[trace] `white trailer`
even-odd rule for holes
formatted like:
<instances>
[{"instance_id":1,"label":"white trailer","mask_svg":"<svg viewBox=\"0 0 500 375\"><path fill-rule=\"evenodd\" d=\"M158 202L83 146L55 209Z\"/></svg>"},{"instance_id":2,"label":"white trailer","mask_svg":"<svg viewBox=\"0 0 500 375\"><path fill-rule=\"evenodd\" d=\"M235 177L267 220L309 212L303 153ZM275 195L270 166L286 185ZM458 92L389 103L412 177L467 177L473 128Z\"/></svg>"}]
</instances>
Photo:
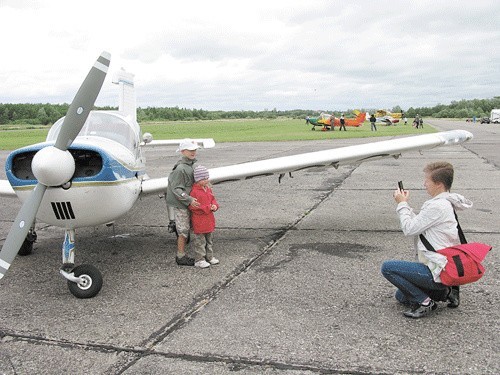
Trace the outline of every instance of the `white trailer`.
<instances>
[{"instance_id":1,"label":"white trailer","mask_svg":"<svg viewBox=\"0 0 500 375\"><path fill-rule=\"evenodd\" d=\"M500 109L493 109L491 112L490 119L491 123L500 123Z\"/></svg>"}]
</instances>

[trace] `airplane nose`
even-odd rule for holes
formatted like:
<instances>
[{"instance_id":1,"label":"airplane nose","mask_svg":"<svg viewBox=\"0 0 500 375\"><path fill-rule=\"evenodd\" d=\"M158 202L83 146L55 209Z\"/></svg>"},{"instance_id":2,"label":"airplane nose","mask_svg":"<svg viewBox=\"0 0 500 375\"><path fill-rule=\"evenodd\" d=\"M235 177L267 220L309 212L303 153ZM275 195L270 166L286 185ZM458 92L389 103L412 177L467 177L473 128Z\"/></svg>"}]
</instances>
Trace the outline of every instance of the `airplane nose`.
<instances>
[{"instance_id":1,"label":"airplane nose","mask_svg":"<svg viewBox=\"0 0 500 375\"><path fill-rule=\"evenodd\" d=\"M32 170L34 175L39 182L46 186L59 186L69 181L75 172L75 162L73 157L69 151L63 151L53 146L49 146L42 149L35 154L32 161Z\"/></svg>"}]
</instances>

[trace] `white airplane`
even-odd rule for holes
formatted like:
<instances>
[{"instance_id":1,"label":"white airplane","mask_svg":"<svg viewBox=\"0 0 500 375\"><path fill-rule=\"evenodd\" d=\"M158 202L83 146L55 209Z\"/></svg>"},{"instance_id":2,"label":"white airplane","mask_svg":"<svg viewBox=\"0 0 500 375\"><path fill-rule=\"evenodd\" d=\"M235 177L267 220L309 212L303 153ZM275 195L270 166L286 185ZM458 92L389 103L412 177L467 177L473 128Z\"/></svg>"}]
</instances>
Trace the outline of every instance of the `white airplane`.
<instances>
[{"instance_id":1,"label":"white airplane","mask_svg":"<svg viewBox=\"0 0 500 375\"><path fill-rule=\"evenodd\" d=\"M65 117L57 121L49 131L46 141L13 151L7 158L5 168L8 180L0 180L0 196L20 198L23 204L7 236L0 252L0 279L5 275L17 254L26 255L31 252L33 243L36 239L35 220L65 229L65 236L62 249L63 264L59 272L66 279L70 292L78 298L90 298L98 294L103 284L101 272L91 265L74 266L75 250L75 229L85 227L111 223L129 211L140 196L165 192L168 184L167 177L150 179L146 173L146 163L142 148L147 145L178 145L181 140L153 141L150 133L142 134L136 119L135 91L133 85L133 75L120 72L113 81L121 86L120 106L118 111L91 111L105 78L110 62L110 54L104 51L94 64L72 102ZM351 164L388 157L398 158L404 151L431 149L439 146L460 144L473 138L472 133L461 130L457 130L377 142L220 167L208 170L213 184L276 174L282 175L312 167ZM199 146L214 147L213 139L196 139Z\"/></svg>"}]
</instances>

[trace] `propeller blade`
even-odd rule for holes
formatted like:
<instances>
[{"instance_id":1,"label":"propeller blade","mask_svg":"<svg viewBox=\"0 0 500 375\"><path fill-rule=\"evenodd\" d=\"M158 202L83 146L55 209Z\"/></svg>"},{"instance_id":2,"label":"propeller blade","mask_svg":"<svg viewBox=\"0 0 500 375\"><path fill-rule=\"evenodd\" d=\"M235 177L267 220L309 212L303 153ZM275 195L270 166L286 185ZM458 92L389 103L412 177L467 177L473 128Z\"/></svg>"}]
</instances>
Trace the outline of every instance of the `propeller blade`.
<instances>
[{"instance_id":1,"label":"propeller blade","mask_svg":"<svg viewBox=\"0 0 500 375\"><path fill-rule=\"evenodd\" d=\"M63 151L67 150L79 133L88 117L88 116L94 105L96 99L100 91L106 75L109 65L111 55L107 52L102 52L91 69L74 98L69 108L55 144L55 147Z\"/></svg>"},{"instance_id":2,"label":"propeller blade","mask_svg":"<svg viewBox=\"0 0 500 375\"><path fill-rule=\"evenodd\" d=\"M0 279L4 276L18 252L26 237L33 223L47 187L45 185L38 183L29 197L22 206L9 232L0 252Z\"/></svg>"}]
</instances>

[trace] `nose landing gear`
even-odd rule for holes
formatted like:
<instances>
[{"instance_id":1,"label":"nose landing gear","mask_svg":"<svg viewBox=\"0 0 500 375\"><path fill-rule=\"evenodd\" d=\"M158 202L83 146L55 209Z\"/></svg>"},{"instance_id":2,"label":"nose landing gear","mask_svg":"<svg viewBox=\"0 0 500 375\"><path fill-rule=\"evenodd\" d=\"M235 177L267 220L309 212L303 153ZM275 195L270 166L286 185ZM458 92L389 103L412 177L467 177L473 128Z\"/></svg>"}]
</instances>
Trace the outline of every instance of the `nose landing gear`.
<instances>
[{"instance_id":1,"label":"nose landing gear","mask_svg":"<svg viewBox=\"0 0 500 375\"><path fill-rule=\"evenodd\" d=\"M67 280L68 288L73 295L78 298L91 298L97 295L101 289L103 284L103 280L102 275L98 269L92 265L84 264L74 267L75 244L75 232L72 228L65 231L65 238L62 249L63 265L60 271L61 275Z\"/></svg>"},{"instance_id":2,"label":"nose landing gear","mask_svg":"<svg viewBox=\"0 0 500 375\"><path fill-rule=\"evenodd\" d=\"M102 287L103 281L101 273L95 266L84 264L74 268L71 272L64 271L62 268L60 271L61 275L66 278L69 290L75 297L83 299L86 298L92 298L98 294Z\"/></svg>"}]
</instances>

